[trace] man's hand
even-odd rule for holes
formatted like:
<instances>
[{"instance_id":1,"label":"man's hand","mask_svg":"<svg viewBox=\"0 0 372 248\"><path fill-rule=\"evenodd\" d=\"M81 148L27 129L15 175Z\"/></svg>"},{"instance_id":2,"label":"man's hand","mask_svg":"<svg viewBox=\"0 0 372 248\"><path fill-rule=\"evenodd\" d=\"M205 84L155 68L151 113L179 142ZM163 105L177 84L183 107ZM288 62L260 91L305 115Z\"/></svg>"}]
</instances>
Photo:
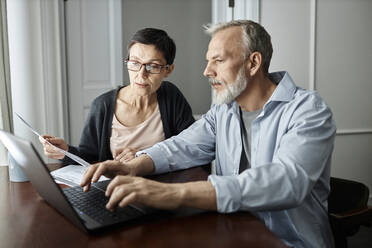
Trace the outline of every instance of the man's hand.
<instances>
[{"instance_id":1,"label":"man's hand","mask_svg":"<svg viewBox=\"0 0 372 248\"><path fill-rule=\"evenodd\" d=\"M80 186L84 187L84 191L88 191L90 187L91 182L97 182L102 175L107 177L112 178L118 175L141 176L151 174L154 170L154 166L153 162L150 157L144 154L128 162L124 163L114 160L108 160L104 162L93 164L89 167L88 167L83 176Z\"/></svg>"},{"instance_id":2,"label":"man's hand","mask_svg":"<svg viewBox=\"0 0 372 248\"><path fill-rule=\"evenodd\" d=\"M137 150L129 148L126 148L121 151L117 153L119 154L114 154L114 159L123 163L126 162L127 162L135 158L135 153L136 155Z\"/></svg>"},{"instance_id":3,"label":"man's hand","mask_svg":"<svg viewBox=\"0 0 372 248\"><path fill-rule=\"evenodd\" d=\"M161 183L140 177L122 176L116 176L109 184L106 190L106 196L110 197L110 199L106 206L108 209L113 210L117 205L120 207L124 207L132 203L140 203L157 208L166 209L173 209L180 206L183 192L182 188L177 184L169 184Z\"/></svg>"},{"instance_id":4,"label":"man's hand","mask_svg":"<svg viewBox=\"0 0 372 248\"><path fill-rule=\"evenodd\" d=\"M54 159L62 159L66 156L64 154L60 152L48 143L48 142L57 147L66 151L68 151L68 144L61 138L56 137L48 135L42 135L43 138L39 137L39 141L42 143L44 150L44 154L48 157Z\"/></svg>"},{"instance_id":5,"label":"man's hand","mask_svg":"<svg viewBox=\"0 0 372 248\"><path fill-rule=\"evenodd\" d=\"M103 175L109 178L114 178L115 176L120 174L125 175L135 175L135 172L129 167L124 164L120 163L119 161L111 160L107 160L107 161L100 163L92 164L92 165L88 167L84 173L80 186L84 187L83 189L84 191L88 191L90 187L91 182L96 183L99 179L102 175Z\"/></svg>"},{"instance_id":6,"label":"man's hand","mask_svg":"<svg viewBox=\"0 0 372 248\"><path fill-rule=\"evenodd\" d=\"M106 196L110 197L109 201L106 206L107 209L114 210L116 206L123 207L133 203L140 203L151 207L163 209L174 209L182 206L213 210L217 210L216 195L214 187L210 182L206 181L183 183L162 183L140 177L120 176L116 176L109 184L106 190Z\"/></svg>"}]
</instances>

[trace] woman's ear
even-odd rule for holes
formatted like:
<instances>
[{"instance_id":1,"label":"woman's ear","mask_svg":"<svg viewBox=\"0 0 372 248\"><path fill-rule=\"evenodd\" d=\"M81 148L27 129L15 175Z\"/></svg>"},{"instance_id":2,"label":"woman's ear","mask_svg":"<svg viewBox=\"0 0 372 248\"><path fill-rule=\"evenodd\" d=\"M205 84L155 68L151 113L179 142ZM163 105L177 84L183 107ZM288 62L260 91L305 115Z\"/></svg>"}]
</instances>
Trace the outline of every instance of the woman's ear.
<instances>
[{"instance_id":1,"label":"woman's ear","mask_svg":"<svg viewBox=\"0 0 372 248\"><path fill-rule=\"evenodd\" d=\"M166 69L166 73L164 77L165 78L167 78L171 73L174 69L174 64L172 64Z\"/></svg>"},{"instance_id":2,"label":"woman's ear","mask_svg":"<svg viewBox=\"0 0 372 248\"><path fill-rule=\"evenodd\" d=\"M262 57L261 53L257 52L253 52L249 57L249 62L247 64L248 70L250 74L250 76L254 76L262 66Z\"/></svg>"}]
</instances>

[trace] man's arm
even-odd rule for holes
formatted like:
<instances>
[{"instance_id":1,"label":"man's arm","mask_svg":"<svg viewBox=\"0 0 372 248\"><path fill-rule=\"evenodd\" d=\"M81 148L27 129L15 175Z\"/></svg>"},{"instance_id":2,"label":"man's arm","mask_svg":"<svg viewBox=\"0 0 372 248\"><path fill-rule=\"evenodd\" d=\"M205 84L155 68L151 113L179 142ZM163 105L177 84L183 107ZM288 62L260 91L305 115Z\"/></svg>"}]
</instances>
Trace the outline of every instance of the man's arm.
<instances>
[{"instance_id":1,"label":"man's arm","mask_svg":"<svg viewBox=\"0 0 372 248\"><path fill-rule=\"evenodd\" d=\"M150 157L145 154L131 160L128 164L123 164L117 161L108 161L90 166L86 171L80 185L84 187L84 191L88 191L91 182L97 182L100 176L104 175L108 177L113 177L118 174L107 187L106 194L110 199L107 205L107 209L114 209L117 205L123 207L131 203L140 203L157 208L166 209L172 209L183 206L211 210L216 210L217 206L216 201L216 193L214 188L210 182L204 181L184 183L176 183L172 184L162 183L136 176L142 176L151 174L154 170L154 163Z\"/></svg>"},{"instance_id":2,"label":"man's arm","mask_svg":"<svg viewBox=\"0 0 372 248\"><path fill-rule=\"evenodd\" d=\"M113 210L116 206L123 207L132 203L139 203L156 208L165 209L174 209L180 207L190 207L209 210L217 210L216 197L216 193L214 188L210 182L203 181L184 183L173 183L175 184L162 183L140 177L118 176L107 186L106 194L110 199L106 206L108 209Z\"/></svg>"},{"instance_id":3,"label":"man's arm","mask_svg":"<svg viewBox=\"0 0 372 248\"><path fill-rule=\"evenodd\" d=\"M157 174L189 168L210 163L215 157L215 145L216 139L215 124L215 109L212 108L199 120L178 135L170 138L162 142L160 142L149 148L137 153L137 155L146 154L154 161L154 165L155 169L153 173Z\"/></svg>"}]
</instances>

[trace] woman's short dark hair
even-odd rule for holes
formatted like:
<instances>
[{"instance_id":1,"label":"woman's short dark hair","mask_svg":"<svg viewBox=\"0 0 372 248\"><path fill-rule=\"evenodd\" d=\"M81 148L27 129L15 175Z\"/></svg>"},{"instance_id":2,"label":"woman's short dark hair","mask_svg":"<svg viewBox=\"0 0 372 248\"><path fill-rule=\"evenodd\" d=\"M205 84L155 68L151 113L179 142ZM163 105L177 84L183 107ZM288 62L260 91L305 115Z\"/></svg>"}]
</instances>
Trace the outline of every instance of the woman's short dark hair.
<instances>
[{"instance_id":1,"label":"woman's short dark hair","mask_svg":"<svg viewBox=\"0 0 372 248\"><path fill-rule=\"evenodd\" d=\"M165 59L167 64L169 65L173 64L176 52L176 46L172 38L169 37L167 33L163 30L152 28L143 28L145 29L138 30L133 36L130 41L128 48L128 57L129 59L130 47L136 43L139 43L149 45L154 45L163 55Z\"/></svg>"}]
</instances>

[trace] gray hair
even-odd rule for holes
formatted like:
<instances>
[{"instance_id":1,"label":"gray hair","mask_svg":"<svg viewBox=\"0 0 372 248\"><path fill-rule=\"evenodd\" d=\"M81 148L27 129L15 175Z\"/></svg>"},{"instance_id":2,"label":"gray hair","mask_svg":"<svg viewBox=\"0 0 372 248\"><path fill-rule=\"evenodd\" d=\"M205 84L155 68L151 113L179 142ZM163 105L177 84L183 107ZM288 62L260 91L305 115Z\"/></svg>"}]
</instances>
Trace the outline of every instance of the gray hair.
<instances>
[{"instance_id":1,"label":"gray hair","mask_svg":"<svg viewBox=\"0 0 372 248\"><path fill-rule=\"evenodd\" d=\"M255 52L259 52L262 57L262 65L263 71L267 76L273 51L270 35L267 32L261 25L255 22L248 20L236 20L224 23L212 24L204 26L205 32L211 36L220 31L232 27L238 26L242 28L242 37L243 47L246 51L243 58L246 59L251 53Z\"/></svg>"}]
</instances>

